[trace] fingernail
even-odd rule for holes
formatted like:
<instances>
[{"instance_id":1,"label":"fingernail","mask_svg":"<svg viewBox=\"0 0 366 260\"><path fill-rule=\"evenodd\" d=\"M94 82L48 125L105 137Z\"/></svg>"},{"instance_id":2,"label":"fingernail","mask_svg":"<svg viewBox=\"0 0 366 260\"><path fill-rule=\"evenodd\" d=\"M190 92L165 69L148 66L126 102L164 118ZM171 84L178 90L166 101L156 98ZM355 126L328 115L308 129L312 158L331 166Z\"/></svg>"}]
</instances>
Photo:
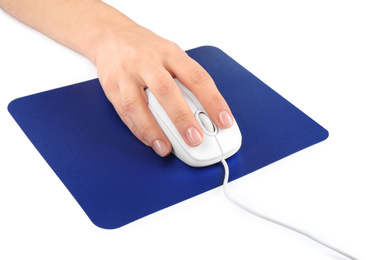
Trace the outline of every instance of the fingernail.
<instances>
[{"instance_id":1,"label":"fingernail","mask_svg":"<svg viewBox=\"0 0 366 260\"><path fill-rule=\"evenodd\" d=\"M199 131L194 127L190 127L186 132L186 136L188 140L191 144L192 146L196 146L200 144L203 140L201 135Z\"/></svg>"},{"instance_id":2,"label":"fingernail","mask_svg":"<svg viewBox=\"0 0 366 260\"><path fill-rule=\"evenodd\" d=\"M223 111L219 114L219 118L220 122L223 126L223 127L228 128L232 126L233 124L233 118L227 111Z\"/></svg>"},{"instance_id":3,"label":"fingernail","mask_svg":"<svg viewBox=\"0 0 366 260\"><path fill-rule=\"evenodd\" d=\"M159 140L155 140L152 145L153 150L160 156L163 157L168 154L169 151L167 146L163 141Z\"/></svg>"}]
</instances>

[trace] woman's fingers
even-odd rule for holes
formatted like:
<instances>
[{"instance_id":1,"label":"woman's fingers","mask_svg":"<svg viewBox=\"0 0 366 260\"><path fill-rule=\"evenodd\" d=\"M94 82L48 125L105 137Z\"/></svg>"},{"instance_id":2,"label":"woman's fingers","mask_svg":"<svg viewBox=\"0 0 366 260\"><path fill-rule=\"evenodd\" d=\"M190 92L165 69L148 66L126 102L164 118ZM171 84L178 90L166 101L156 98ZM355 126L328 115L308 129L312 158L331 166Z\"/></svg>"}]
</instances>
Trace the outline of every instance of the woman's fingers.
<instances>
[{"instance_id":1,"label":"woman's fingers","mask_svg":"<svg viewBox=\"0 0 366 260\"><path fill-rule=\"evenodd\" d=\"M192 91L205 109L215 124L220 128L229 128L233 123L233 117L230 108L218 90L212 78L204 68L182 51L179 55L172 57L167 64L167 68L178 78L183 85Z\"/></svg>"},{"instance_id":2,"label":"woman's fingers","mask_svg":"<svg viewBox=\"0 0 366 260\"><path fill-rule=\"evenodd\" d=\"M181 91L170 74L165 68L157 66L144 73L141 75L147 85L160 104L164 109L186 143L191 146L196 146L202 143L203 139L203 132L185 100Z\"/></svg>"},{"instance_id":3,"label":"woman's fingers","mask_svg":"<svg viewBox=\"0 0 366 260\"><path fill-rule=\"evenodd\" d=\"M173 77L177 77L185 86L193 92L206 110L213 121L220 128L227 128L232 125L233 119L230 109L216 87L214 82L210 76L197 62L192 59L177 45L160 37L148 30L133 23L131 26L121 31L111 31L112 36L105 38L105 42L99 48L95 61L104 91L123 121L137 138L153 148L155 152L161 156L165 156L170 153L172 147L167 137L156 121L148 107L146 95L144 88L148 87L166 112L185 142L189 145L194 147L202 143L204 135L199 123L191 111Z\"/></svg>"},{"instance_id":4,"label":"woman's fingers","mask_svg":"<svg viewBox=\"0 0 366 260\"><path fill-rule=\"evenodd\" d=\"M148 107L146 95L142 87L136 86L136 83L128 79L124 79L120 84L120 91L121 103L123 111L123 116L129 118L126 120L130 122L129 128L136 135L142 136L143 140L154 149L155 152L161 156L165 156L169 154L171 150L171 146L169 141L165 134L156 121L154 117Z\"/></svg>"}]
</instances>

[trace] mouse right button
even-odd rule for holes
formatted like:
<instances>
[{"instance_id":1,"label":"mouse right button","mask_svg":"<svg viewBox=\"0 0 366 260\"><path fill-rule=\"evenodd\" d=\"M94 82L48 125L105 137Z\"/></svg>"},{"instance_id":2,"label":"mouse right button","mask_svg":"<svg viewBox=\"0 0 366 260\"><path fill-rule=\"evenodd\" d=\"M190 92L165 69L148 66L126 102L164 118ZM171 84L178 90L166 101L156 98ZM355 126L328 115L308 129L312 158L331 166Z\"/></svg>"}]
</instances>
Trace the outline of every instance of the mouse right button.
<instances>
[{"instance_id":1,"label":"mouse right button","mask_svg":"<svg viewBox=\"0 0 366 260\"><path fill-rule=\"evenodd\" d=\"M223 154L223 157L227 158L237 152L241 146L242 142L242 136L239 128L235 120L234 119L234 123L230 128L226 129L219 129L219 133L215 136L218 142Z\"/></svg>"}]
</instances>

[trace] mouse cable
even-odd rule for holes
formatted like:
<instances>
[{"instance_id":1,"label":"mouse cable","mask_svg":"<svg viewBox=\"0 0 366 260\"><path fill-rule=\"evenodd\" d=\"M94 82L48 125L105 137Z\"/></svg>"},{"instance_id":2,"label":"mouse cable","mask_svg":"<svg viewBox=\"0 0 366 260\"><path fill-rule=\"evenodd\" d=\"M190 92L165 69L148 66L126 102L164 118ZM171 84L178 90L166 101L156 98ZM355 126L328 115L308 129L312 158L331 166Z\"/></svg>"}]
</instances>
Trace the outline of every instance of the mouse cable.
<instances>
[{"instance_id":1,"label":"mouse cable","mask_svg":"<svg viewBox=\"0 0 366 260\"><path fill-rule=\"evenodd\" d=\"M229 169L227 164L225 160L221 160L225 170L225 173L223 185L223 190L226 197L233 203L242 209L255 216L281 226L293 231L307 237L316 242L352 260L356 260L358 259L346 253L341 250L334 247L316 238L312 235L297 228L291 226L287 224L271 218L269 217L256 212L248 208L239 202L230 195L227 190L227 186L229 177Z\"/></svg>"}]
</instances>

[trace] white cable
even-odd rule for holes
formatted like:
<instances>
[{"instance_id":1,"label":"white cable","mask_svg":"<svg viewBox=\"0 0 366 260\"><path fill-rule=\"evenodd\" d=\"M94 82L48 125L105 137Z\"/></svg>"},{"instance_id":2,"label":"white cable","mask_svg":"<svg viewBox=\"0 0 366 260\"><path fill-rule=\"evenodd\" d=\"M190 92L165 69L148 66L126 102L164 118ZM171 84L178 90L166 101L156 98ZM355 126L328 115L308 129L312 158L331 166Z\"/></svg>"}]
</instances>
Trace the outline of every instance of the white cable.
<instances>
[{"instance_id":1,"label":"white cable","mask_svg":"<svg viewBox=\"0 0 366 260\"><path fill-rule=\"evenodd\" d=\"M229 169L227 164L225 160L221 160L225 170L225 175L223 185L223 190L226 197L233 203L242 209L255 216L268 221L276 224L291 230L309 238L318 243L352 260L356 260L358 259L354 257L349 254L348 254L343 251L332 246L321 240L316 238L312 235L297 228L291 226L285 223L279 221L258 213L250 209L243 205L235 199L228 193L227 189L227 185L229 177Z\"/></svg>"}]
</instances>

